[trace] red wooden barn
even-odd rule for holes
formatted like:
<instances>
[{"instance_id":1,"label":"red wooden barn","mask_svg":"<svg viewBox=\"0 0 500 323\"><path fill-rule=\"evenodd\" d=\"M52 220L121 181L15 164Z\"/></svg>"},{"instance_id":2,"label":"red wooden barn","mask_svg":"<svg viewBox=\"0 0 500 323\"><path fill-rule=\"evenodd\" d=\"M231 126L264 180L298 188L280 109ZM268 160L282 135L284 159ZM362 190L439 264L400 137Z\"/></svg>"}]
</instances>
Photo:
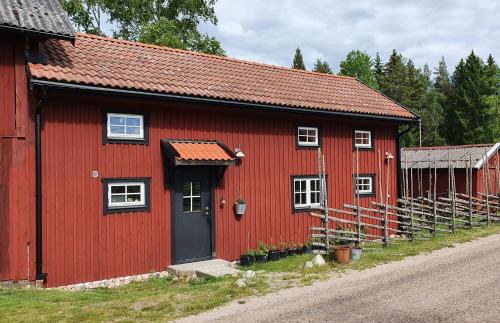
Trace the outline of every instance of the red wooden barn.
<instances>
[{"instance_id":1,"label":"red wooden barn","mask_svg":"<svg viewBox=\"0 0 500 323\"><path fill-rule=\"evenodd\" d=\"M49 0L46 7L52 9L40 18L41 26L0 22L0 107L1 111L0 136L0 280L14 281L44 279L48 287L163 270L167 265L213 258L236 259L249 247L255 248L258 243L301 242L308 238L309 227L317 222L307 212L318 204L317 148L321 146L326 158L329 202L334 208L353 201L353 191L358 188L364 206L377 197L377 152L398 156L398 128L418 120L414 114L353 78L321 74L84 34L74 35L56 0ZM397 163L392 161L381 179L391 176L388 189L383 188L393 203L397 195ZM239 198L246 200L246 213L236 217L234 205ZM359 177L353 173L353 152L359 149ZM0 3L2 13L8 12L10 1ZM21 1L29 11L31 1Z\"/></svg>"},{"instance_id":2,"label":"red wooden barn","mask_svg":"<svg viewBox=\"0 0 500 323\"><path fill-rule=\"evenodd\" d=\"M411 148L403 148L401 154L401 163L403 171L406 170L408 177L408 187L413 186L413 196L427 196L430 187L434 188L434 180L436 183L436 191L437 195L447 195L450 189L451 181L450 173L454 174L454 179L457 193L468 194L468 181L467 176L472 168L472 196L478 196L478 192L483 193L487 192L492 195L496 195L500 194L500 143L494 144L483 144L452 146L446 146ZM411 191L407 194L411 195Z\"/></svg>"}]
</instances>

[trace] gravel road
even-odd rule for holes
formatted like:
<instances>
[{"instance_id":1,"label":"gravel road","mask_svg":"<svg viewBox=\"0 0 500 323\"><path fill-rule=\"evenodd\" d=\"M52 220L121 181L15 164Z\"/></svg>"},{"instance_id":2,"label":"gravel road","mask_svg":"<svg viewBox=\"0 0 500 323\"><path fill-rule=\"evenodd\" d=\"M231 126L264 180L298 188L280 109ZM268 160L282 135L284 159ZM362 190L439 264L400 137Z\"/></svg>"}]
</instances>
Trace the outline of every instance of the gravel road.
<instances>
[{"instance_id":1,"label":"gravel road","mask_svg":"<svg viewBox=\"0 0 500 323\"><path fill-rule=\"evenodd\" d=\"M441 249L432 253L408 258L402 261L383 265L360 272L351 272L339 277L326 281L318 282L311 286L288 289L261 297L248 298L244 304L233 302L217 309L196 316L185 318L181 322L350 322L500 322L500 235L494 235L450 248Z\"/></svg>"}]
</instances>

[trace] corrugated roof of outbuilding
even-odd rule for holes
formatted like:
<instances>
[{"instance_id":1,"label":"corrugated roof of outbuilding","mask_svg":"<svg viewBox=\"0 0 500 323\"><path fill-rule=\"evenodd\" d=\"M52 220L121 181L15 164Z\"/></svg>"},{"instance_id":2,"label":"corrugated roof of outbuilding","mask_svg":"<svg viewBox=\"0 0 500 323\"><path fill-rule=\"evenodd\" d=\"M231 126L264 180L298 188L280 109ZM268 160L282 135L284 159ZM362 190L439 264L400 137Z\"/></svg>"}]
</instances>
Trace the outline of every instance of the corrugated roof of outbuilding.
<instances>
[{"instance_id":1,"label":"corrugated roof of outbuilding","mask_svg":"<svg viewBox=\"0 0 500 323\"><path fill-rule=\"evenodd\" d=\"M500 143L495 144L478 144L470 145L448 146L421 147L409 148L403 148L401 151L401 160L402 168L418 168L422 169L433 168L447 168L451 165L455 168L463 168L470 167L470 160L474 168L481 168L485 160L489 160L500 148Z\"/></svg>"},{"instance_id":2,"label":"corrugated roof of outbuilding","mask_svg":"<svg viewBox=\"0 0 500 323\"><path fill-rule=\"evenodd\" d=\"M20 32L37 34L49 38L60 38L73 40L75 37L75 33L70 21L66 13L61 6L58 0L0 0L0 30L12 30Z\"/></svg>"},{"instance_id":3,"label":"corrugated roof of outbuilding","mask_svg":"<svg viewBox=\"0 0 500 323\"><path fill-rule=\"evenodd\" d=\"M46 64L34 63L29 64L32 80L53 81L62 83L151 93L229 101L297 109L322 111L404 119L411 121L419 118L413 113L352 77L322 74L269 65L181 50L78 33L75 46L56 40L49 40L41 45L42 52L46 59Z\"/></svg>"}]
</instances>

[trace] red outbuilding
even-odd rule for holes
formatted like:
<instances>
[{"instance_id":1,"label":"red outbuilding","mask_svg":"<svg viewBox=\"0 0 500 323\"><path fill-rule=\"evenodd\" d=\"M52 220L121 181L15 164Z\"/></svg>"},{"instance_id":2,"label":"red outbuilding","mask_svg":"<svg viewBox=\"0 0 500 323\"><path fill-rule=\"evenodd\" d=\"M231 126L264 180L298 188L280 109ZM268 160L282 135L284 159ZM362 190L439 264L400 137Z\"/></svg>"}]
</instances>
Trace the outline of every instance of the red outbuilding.
<instances>
[{"instance_id":1,"label":"red outbuilding","mask_svg":"<svg viewBox=\"0 0 500 323\"><path fill-rule=\"evenodd\" d=\"M45 21L40 27L0 18L0 281L45 280L47 286L57 286L162 270L173 264L216 258L233 260L258 243L302 242L309 237L309 228L318 222L307 213L319 203L317 150L320 146L325 156L329 204L336 208L353 201L353 191L359 190L361 203L367 206L381 193L395 203L397 196L397 161L388 162L387 171L381 175L383 193L378 191L378 156L399 156L399 127L417 121L417 116L354 78L308 72L234 59L83 34L74 34L57 0L49 0L46 7L52 9L37 20L21 15L20 19ZM246 209L243 215L236 215L235 202L245 200ZM358 177L353 165L353 153L357 149L359 162ZM3 14L8 11L10 1L0 4ZM22 1L29 12L31 1Z\"/></svg>"},{"instance_id":2,"label":"red outbuilding","mask_svg":"<svg viewBox=\"0 0 500 323\"><path fill-rule=\"evenodd\" d=\"M429 195L429 187L431 187L431 196L433 193L435 184L436 195L441 196L447 195L454 182L455 192L468 195L470 190L472 196L476 197L480 194L500 195L500 143L494 144L484 144L406 148L402 149L401 156L401 166L407 177L407 183L408 195L416 197ZM409 190L413 185L413 193Z\"/></svg>"}]
</instances>

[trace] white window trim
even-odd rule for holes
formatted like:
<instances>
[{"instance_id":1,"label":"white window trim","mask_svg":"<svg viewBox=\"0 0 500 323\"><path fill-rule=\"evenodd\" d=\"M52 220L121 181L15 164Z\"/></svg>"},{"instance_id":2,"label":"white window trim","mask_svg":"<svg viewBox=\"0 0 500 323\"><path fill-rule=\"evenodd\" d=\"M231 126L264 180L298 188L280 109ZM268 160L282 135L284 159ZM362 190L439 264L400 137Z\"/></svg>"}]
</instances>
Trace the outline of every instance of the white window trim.
<instances>
[{"instance_id":1,"label":"white window trim","mask_svg":"<svg viewBox=\"0 0 500 323\"><path fill-rule=\"evenodd\" d=\"M320 206L320 202L316 203L311 203L311 192L312 194L311 186L311 182L316 180L319 181L319 178L301 177L297 177L293 179L293 195L292 195L294 207L296 209L304 209L318 207ZM306 181L306 203L304 204L299 204L295 203L295 197L296 193L299 193L295 190L295 186L296 182L300 182L301 181Z\"/></svg>"},{"instance_id":2,"label":"white window trim","mask_svg":"<svg viewBox=\"0 0 500 323\"><path fill-rule=\"evenodd\" d=\"M359 177L355 177L355 186L356 194L361 195L368 195L373 194L374 190L373 185L373 177L369 176L357 176ZM369 180L370 189L368 190L364 189L362 190L358 190L358 181L360 180Z\"/></svg>"},{"instance_id":3,"label":"white window trim","mask_svg":"<svg viewBox=\"0 0 500 323\"><path fill-rule=\"evenodd\" d=\"M143 115L133 114L111 113L107 113L107 138L109 139L113 139L136 140L140 140L144 139L144 117ZM125 118L130 117L139 118L140 122L139 128L140 130L139 134L117 134L111 133L111 128L110 119L113 117L123 117Z\"/></svg>"},{"instance_id":4,"label":"white window trim","mask_svg":"<svg viewBox=\"0 0 500 323\"><path fill-rule=\"evenodd\" d=\"M372 131L366 130L355 130L354 139L354 141L355 147L362 148L372 148ZM367 144L360 144L356 143L356 135L358 134L368 134L369 136L369 143Z\"/></svg>"},{"instance_id":5,"label":"white window trim","mask_svg":"<svg viewBox=\"0 0 500 323\"><path fill-rule=\"evenodd\" d=\"M307 127L299 126L297 130L297 140L298 146L312 146L314 147L319 146L319 128L317 127ZM300 140L300 130L315 130L316 132L315 142L304 142Z\"/></svg>"},{"instance_id":6,"label":"white window trim","mask_svg":"<svg viewBox=\"0 0 500 323\"><path fill-rule=\"evenodd\" d=\"M129 207L143 207L146 205L145 186L145 182L114 182L112 183L108 183L108 207L109 209ZM113 187L117 186L140 186L140 202L112 202L111 196L116 194L111 193ZM134 195L138 195L135 192Z\"/></svg>"},{"instance_id":7,"label":"white window trim","mask_svg":"<svg viewBox=\"0 0 500 323\"><path fill-rule=\"evenodd\" d=\"M184 195L182 196L183 200L187 198L190 202L190 210L188 211L183 211L183 213L188 213L201 212L201 204L200 205L200 210L193 210L193 199L195 198L199 198L201 203L201 182L200 185L200 195L193 195L193 183L191 180L190 185L190 194L185 196Z\"/></svg>"}]
</instances>

